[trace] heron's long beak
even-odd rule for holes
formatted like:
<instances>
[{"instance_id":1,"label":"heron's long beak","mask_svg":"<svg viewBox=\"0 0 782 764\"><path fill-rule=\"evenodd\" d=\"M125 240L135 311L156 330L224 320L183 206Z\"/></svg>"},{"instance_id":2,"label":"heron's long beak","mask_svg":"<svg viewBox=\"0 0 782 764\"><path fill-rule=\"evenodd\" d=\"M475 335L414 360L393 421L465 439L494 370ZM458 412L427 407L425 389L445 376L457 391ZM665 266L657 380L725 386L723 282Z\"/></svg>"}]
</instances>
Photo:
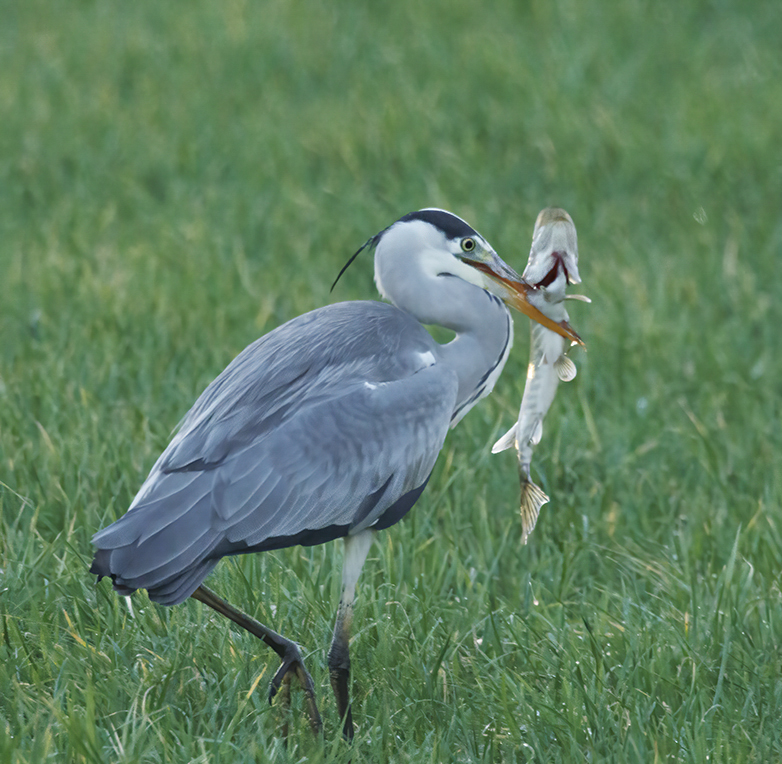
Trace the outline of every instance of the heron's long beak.
<instances>
[{"instance_id":1,"label":"heron's long beak","mask_svg":"<svg viewBox=\"0 0 782 764\"><path fill-rule=\"evenodd\" d=\"M479 270L491 280L491 287L486 287L509 305L538 323L576 344L586 347L585 343L567 321L555 322L546 316L529 302L528 294L536 289L528 283L498 256L494 255L491 262L475 261L470 261L471 265Z\"/></svg>"}]
</instances>

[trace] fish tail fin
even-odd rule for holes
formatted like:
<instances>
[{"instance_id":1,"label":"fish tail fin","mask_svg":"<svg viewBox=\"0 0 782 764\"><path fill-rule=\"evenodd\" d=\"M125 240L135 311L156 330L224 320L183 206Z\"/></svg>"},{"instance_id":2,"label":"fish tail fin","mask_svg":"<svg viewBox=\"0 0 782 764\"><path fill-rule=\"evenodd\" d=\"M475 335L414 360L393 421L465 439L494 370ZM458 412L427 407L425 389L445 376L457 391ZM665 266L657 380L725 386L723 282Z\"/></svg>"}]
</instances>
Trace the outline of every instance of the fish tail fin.
<instances>
[{"instance_id":1,"label":"fish tail fin","mask_svg":"<svg viewBox=\"0 0 782 764\"><path fill-rule=\"evenodd\" d=\"M542 506L550 500L543 490L526 477L522 477L521 490L521 499L520 506L522 525L522 540L525 545L529 536L534 529Z\"/></svg>"}]
</instances>

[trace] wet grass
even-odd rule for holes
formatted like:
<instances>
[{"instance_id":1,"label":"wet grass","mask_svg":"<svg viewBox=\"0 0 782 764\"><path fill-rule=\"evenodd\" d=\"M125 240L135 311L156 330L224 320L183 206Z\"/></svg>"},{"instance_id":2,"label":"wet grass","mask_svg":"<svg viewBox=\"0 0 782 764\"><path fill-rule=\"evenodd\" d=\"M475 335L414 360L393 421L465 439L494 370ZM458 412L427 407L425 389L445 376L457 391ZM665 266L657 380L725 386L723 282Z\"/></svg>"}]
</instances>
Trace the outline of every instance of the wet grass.
<instances>
[{"instance_id":1,"label":"wet grass","mask_svg":"<svg viewBox=\"0 0 782 764\"><path fill-rule=\"evenodd\" d=\"M778 145L782 116L779 15L773 3L698 2L679 8L644 2L450 3L332 4L233 3L3 3L0 30L0 654L0 762L320 761L481 762L766 762L782 759L782 533L780 455L782 175ZM548 203L567 207L579 228L584 288L594 302L570 311L590 350L574 353L580 376L561 388L536 455L536 472L551 499L528 546L521 548L514 457L489 455L489 446L516 416L527 359L526 319L517 321L517 345L495 392L451 434L428 490L411 515L376 541L360 583L353 648L358 735L351 751L340 740L324 661L338 595L341 547L299 548L221 563L210 581L225 596L302 643L319 688L327 727L326 743L311 741L297 696L289 748L280 742L281 711L264 700L275 657L192 603L165 610L138 593L129 605L87 574L92 532L123 513L172 429L203 387L250 341L292 316L334 300L374 298L371 263L360 258L331 296L328 288L345 259L370 235L413 208L440 205L466 217L518 268L524 265L535 214Z\"/></svg>"}]
</instances>

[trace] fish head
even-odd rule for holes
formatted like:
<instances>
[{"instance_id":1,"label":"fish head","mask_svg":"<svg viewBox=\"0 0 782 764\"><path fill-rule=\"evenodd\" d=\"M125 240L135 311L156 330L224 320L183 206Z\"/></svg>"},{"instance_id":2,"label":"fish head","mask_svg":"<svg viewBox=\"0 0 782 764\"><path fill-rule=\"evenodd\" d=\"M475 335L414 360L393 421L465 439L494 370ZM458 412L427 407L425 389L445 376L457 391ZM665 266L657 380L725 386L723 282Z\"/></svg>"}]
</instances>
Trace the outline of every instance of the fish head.
<instances>
[{"instance_id":1,"label":"fish head","mask_svg":"<svg viewBox=\"0 0 782 764\"><path fill-rule=\"evenodd\" d=\"M578 270L578 252L576 228L571 217L564 209L551 207L543 210L539 214L534 227L532 244L527 265L522 277L535 288L544 288L550 293L558 295L561 291L561 300L565 297L565 289L568 284L576 284L582 282Z\"/></svg>"}]
</instances>

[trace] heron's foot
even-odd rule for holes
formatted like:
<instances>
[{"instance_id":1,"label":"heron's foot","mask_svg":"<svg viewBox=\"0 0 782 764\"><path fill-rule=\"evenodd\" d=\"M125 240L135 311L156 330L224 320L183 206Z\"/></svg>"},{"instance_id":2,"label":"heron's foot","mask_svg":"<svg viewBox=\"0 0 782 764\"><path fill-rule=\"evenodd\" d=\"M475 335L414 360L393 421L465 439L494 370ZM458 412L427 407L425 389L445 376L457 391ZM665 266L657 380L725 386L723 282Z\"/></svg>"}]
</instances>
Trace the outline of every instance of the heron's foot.
<instances>
[{"instance_id":1,"label":"heron's foot","mask_svg":"<svg viewBox=\"0 0 782 764\"><path fill-rule=\"evenodd\" d=\"M297 645L290 641L285 647L281 665L272 679L270 686L268 698L271 703L285 680L289 683L290 679L289 673L295 674L305 694L307 706L307 713L311 728L317 736L322 732L322 721L317 706L314 684L311 676L305 667Z\"/></svg>"}]
</instances>

